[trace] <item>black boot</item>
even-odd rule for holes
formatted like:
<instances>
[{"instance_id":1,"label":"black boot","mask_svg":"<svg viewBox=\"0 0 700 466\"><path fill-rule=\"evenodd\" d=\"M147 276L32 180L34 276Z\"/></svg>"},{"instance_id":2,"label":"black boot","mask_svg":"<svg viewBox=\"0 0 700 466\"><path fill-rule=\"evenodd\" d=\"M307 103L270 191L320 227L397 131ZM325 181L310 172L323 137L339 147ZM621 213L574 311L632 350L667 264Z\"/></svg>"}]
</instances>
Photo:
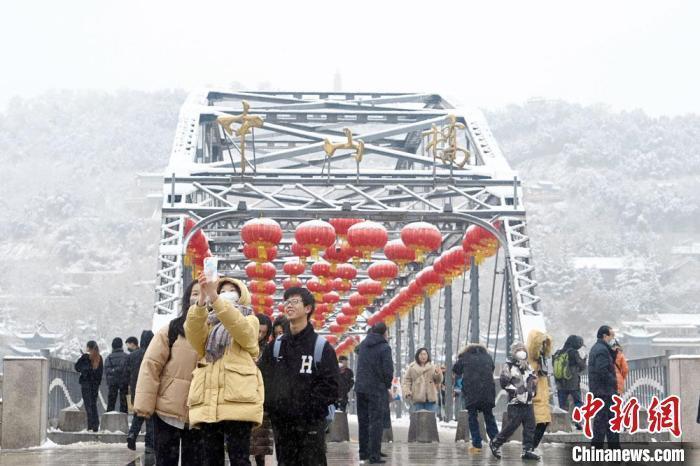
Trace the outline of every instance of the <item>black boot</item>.
<instances>
[{"instance_id":1,"label":"black boot","mask_svg":"<svg viewBox=\"0 0 700 466\"><path fill-rule=\"evenodd\" d=\"M534 461L540 460L540 456L535 453L532 449L523 449L523 454L522 452L521 458L525 460L536 460Z\"/></svg>"},{"instance_id":2,"label":"black boot","mask_svg":"<svg viewBox=\"0 0 700 466\"><path fill-rule=\"evenodd\" d=\"M500 447L497 447L494 443L492 439L489 443L489 447L493 456L497 458L497 459L501 459L501 454Z\"/></svg>"},{"instance_id":3,"label":"black boot","mask_svg":"<svg viewBox=\"0 0 700 466\"><path fill-rule=\"evenodd\" d=\"M133 450L137 449L136 448L136 439L134 435L130 434L127 437L127 445L128 449Z\"/></svg>"}]
</instances>

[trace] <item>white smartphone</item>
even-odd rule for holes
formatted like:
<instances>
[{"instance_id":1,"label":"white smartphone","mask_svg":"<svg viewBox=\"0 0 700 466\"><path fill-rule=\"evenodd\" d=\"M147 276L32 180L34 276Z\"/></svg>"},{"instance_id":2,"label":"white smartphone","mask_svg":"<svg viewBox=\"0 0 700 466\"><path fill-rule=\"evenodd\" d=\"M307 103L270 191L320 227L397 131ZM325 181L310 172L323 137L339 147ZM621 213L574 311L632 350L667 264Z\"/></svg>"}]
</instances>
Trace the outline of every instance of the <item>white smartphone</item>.
<instances>
[{"instance_id":1,"label":"white smartphone","mask_svg":"<svg viewBox=\"0 0 700 466\"><path fill-rule=\"evenodd\" d=\"M203 272L208 281L212 282L218 280L218 272L217 274L218 267L218 259L215 257L205 257L203 264Z\"/></svg>"}]
</instances>

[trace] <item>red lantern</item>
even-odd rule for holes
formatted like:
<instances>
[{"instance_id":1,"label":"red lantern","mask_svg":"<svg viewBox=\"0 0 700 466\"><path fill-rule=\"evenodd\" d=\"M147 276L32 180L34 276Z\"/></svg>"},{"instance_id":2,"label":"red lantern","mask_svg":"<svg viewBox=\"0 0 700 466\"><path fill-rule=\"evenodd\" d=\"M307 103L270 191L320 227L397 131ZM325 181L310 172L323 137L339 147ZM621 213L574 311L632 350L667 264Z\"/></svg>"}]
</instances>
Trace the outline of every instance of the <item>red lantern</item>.
<instances>
[{"instance_id":1,"label":"red lantern","mask_svg":"<svg viewBox=\"0 0 700 466\"><path fill-rule=\"evenodd\" d=\"M322 317L317 317L315 316L310 319L315 330L320 330L324 327L325 323L325 319Z\"/></svg>"},{"instance_id":2,"label":"red lantern","mask_svg":"<svg viewBox=\"0 0 700 466\"><path fill-rule=\"evenodd\" d=\"M314 297L317 302L322 302L323 296L326 293L332 291L333 284L330 282L322 283L316 278L312 278L306 281L306 286L309 291L313 293Z\"/></svg>"},{"instance_id":3,"label":"red lantern","mask_svg":"<svg viewBox=\"0 0 700 466\"><path fill-rule=\"evenodd\" d=\"M271 307L275 304L274 303L272 296L259 294L253 294L251 297L251 304L257 311L258 307L262 313L265 307Z\"/></svg>"},{"instance_id":4,"label":"red lantern","mask_svg":"<svg viewBox=\"0 0 700 466\"><path fill-rule=\"evenodd\" d=\"M274 281L259 281L255 280L257 281L252 281L249 285L249 291L254 294L273 295L276 291L276 286Z\"/></svg>"},{"instance_id":5,"label":"red lantern","mask_svg":"<svg viewBox=\"0 0 700 466\"><path fill-rule=\"evenodd\" d=\"M336 234L332 225L322 220L313 220L301 223L295 231L295 238L297 243L308 249L311 253L311 257L317 260L319 251L324 250L332 245L336 239Z\"/></svg>"},{"instance_id":6,"label":"red lantern","mask_svg":"<svg viewBox=\"0 0 700 466\"><path fill-rule=\"evenodd\" d=\"M315 305L314 314L316 315L323 316L327 315L330 311L330 308L328 304L322 303L320 303Z\"/></svg>"},{"instance_id":7,"label":"red lantern","mask_svg":"<svg viewBox=\"0 0 700 466\"><path fill-rule=\"evenodd\" d=\"M323 303L325 303L331 305L331 306L336 304L340 301L340 297L338 293L333 291L326 293L323 296Z\"/></svg>"},{"instance_id":8,"label":"red lantern","mask_svg":"<svg viewBox=\"0 0 700 466\"><path fill-rule=\"evenodd\" d=\"M335 273L335 277L347 282L356 278L357 274L357 269L353 265L349 264L341 264L337 266Z\"/></svg>"},{"instance_id":9,"label":"red lantern","mask_svg":"<svg viewBox=\"0 0 700 466\"><path fill-rule=\"evenodd\" d=\"M398 266L394 262L387 260L381 260L370 265L367 271L370 278L373 280L379 281L382 285L382 287L386 287L389 282L397 277L399 270Z\"/></svg>"},{"instance_id":10,"label":"red lantern","mask_svg":"<svg viewBox=\"0 0 700 466\"><path fill-rule=\"evenodd\" d=\"M356 308L352 306L348 303L346 303L342 305L341 309L341 313L347 315L352 316L356 316L362 313L362 311L360 308Z\"/></svg>"},{"instance_id":11,"label":"red lantern","mask_svg":"<svg viewBox=\"0 0 700 466\"><path fill-rule=\"evenodd\" d=\"M292 278L288 278L284 280L283 281L283 288L286 290L293 287L302 287L303 283L298 278L294 277Z\"/></svg>"},{"instance_id":12,"label":"red lantern","mask_svg":"<svg viewBox=\"0 0 700 466\"><path fill-rule=\"evenodd\" d=\"M245 244L243 249L243 253L246 258L252 261L263 262L269 261L273 261L277 256L277 247L273 246L267 247L261 247L264 254L260 255L261 249L260 247L257 247L251 244Z\"/></svg>"},{"instance_id":13,"label":"red lantern","mask_svg":"<svg viewBox=\"0 0 700 466\"><path fill-rule=\"evenodd\" d=\"M344 314L341 314L336 317L336 321L338 324L346 327L354 324L357 317L353 316L349 316Z\"/></svg>"},{"instance_id":14,"label":"red lantern","mask_svg":"<svg viewBox=\"0 0 700 466\"><path fill-rule=\"evenodd\" d=\"M296 259L292 259L284 263L283 268L283 272L291 276L289 277L294 277L303 274L305 270L305 265Z\"/></svg>"},{"instance_id":15,"label":"red lantern","mask_svg":"<svg viewBox=\"0 0 700 466\"><path fill-rule=\"evenodd\" d=\"M371 254L376 250L384 248L388 240L388 234L386 228L382 225L378 223L370 221L366 221L357 224L349 228L347 236L348 243L351 247L356 248L361 252L363 257L368 260L371 259Z\"/></svg>"},{"instance_id":16,"label":"red lantern","mask_svg":"<svg viewBox=\"0 0 700 466\"><path fill-rule=\"evenodd\" d=\"M479 226L473 225L468 228L463 241L463 250L469 255L475 257L476 264L481 264L485 258L494 255L499 247L499 243L496 237L487 230ZM494 228L501 228L501 223L495 221Z\"/></svg>"},{"instance_id":17,"label":"red lantern","mask_svg":"<svg viewBox=\"0 0 700 466\"><path fill-rule=\"evenodd\" d=\"M340 335L344 333L346 329L342 326L337 324L332 324L329 326L329 330L332 334L339 335Z\"/></svg>"},{"instance_id":18,"label":"red lantern","mask_svg":"<svg viewBox=\"0 0 700 466\"><path fill-rule=\"evenodd\" d=\"M276 275L276 269L274 264L268 262L262 263L252 262L245 266L245 271L249 279L254 280L263 280L261 281L272 280Z\"/></svg>"},{"instance_id":19,"label":"red lantern","mask_svg":"<svg viewBox=\"0 0 700 466\"><path fill-rule=\"evenodd\" d=\"M414 222L403 227L401 231L401 240L407 247L415 251L416 255L417 262L423 262L426 254L438 249L442 243L442 236L439 230L436 226L426 222Z\"/></svg>"},{"instance_id":20,"label":"red lantern","mask_svg":"<svg viewBox=\"0 0 700 466\"><path fill-rule=\"evenodd\" d=\"M367 323L369 326L373 326L382 321L384 316L382 316L378 311L371 316L367 319Z\"/></svg>"},{"instance_id":21,"label":"red lantern","mask_svg":"<svg viewBox=\"0 0 700 466\"><path fill-rule=\"evenodd\" d=\"M311 251L307 248L296 242L293 242L291 248L292 254L299 257L299 261L303 264L305 264L307 258L311 255Z\"/></svg>"},{"instance_id":22,"label":"red lantern","mask_svg":"<svg viewBox=\"0 0 700 466\"><path fill-rule=\"evenodd\" d=\"M369 305L369 300L367 296L360 294L356 292L350 295L348 299L348 303L352 306L364 310L365 307Z\"/></svg>"},{"instance_id":23,"label":"red lantern","mask_svg":"<svg viewBox=\"0 0 700 466\"><path fill-rule=\"evenodd\" d=\"M334 335L327 335L329 336L325 336L326 341L333 346L336 346L338 342L338 337Z\"/></svg>"},{"instance_id":24,"label":"red lantern","mask_svg":"<svg viewBox=\"0 0 700 466\"><path fill-rule=\"evenodd\" d=\"M311 272L320 279L321 283L326 283L331 277L331 267L329 263L320 260L312 265Z\"/></svg>"},{"instance_id":25,"label":"red lantern","mask_svg":"<svg viewBox=\"0 0 700 466\"><path fill-rule=\"evenodd\" d=\"M409 248L399 239L388 242L384 249L384 253L388 259L395 263L403 270L407 264L416 260L416 256L415 251Z\"/></svg>"},{"instance_id":26,"label":"red lantern","mask_svg":"<svg viewBox=\"0 0 700 466\"><path fill-rule=\"evenodd\" d=\"M260 262L269 261L274 259L267 256L268 249L279 244L282 238L282 230L280 226L275 220L267 218L256 218L248 221L244 224L240 232L242 241L258 249L257 256Z\"/></svg>"},{"instance_id":27,"label":"red lantern","mask_svg":"<svg viewBox=\"0 0 700 466\"><path fill-rule=\"evenodd\" d=\"M335 246L331 246L325 250L324 255L324 259L332 265L330 269L333 274L336 271L338 264L342 264L345 263L352 257L350 251L346 248L338 248Z\"/></svg>"},{"instance_id":28,"label":"red lantern","mask_svg":"<svg viewBox=\"0 0 700 466\"><path fill-rule=\"evenodd\" d=\"M366 279L361 281L357 285L357 289L359 294L367 297L369 303L373 302L378 295L382 294L384 290L381 282L376 281L371 279Z\"/></svg>"},{"instance_id":29,"label":"red lantern","mask_svg":"<svg viewBox=\"0 0 700 466\"><path fill-rule=\"evenodd\" d=\"M431 296L440 288L444 286L444 281L442 277L430 266L417 273L415 280L418 284L420 286L425 289L428 295Z\"/></svg>"},{"instance_id":30,"label":"red lantern","mask_svg":"<svg viewBox=\"0 0 700 466\"><path fill-rule=\"evenodd\" d=\"M360 223L364 221L363 219L351 218L329 218L329 223L333 226L337 236L340 239L341 243L345 243L347 238L348 229L354 225Z\"/></svg>"},{"instance_id":31,"label":"red lantern","mask_svg":"<svg viewBox=\"0 0 700 466\"><path fill-rule=\"evenodd\" d=\"M343 280L339 278L337 278L332 281L333 287L333 289L342 295L343 295L351 290L352 286L352 285L349 281Z\"/></svg>"},{"instance_id":32,"label":"red lantern","mask_svg":"<svg viewBox=\"0 0 700 466\"><path fill-rule=\"evenodd\" d=\"M461 246L456 246L449 249L444 255L444 266L451 278L454 278L468 270L470 266L469 257L468 255Z\"/></svg>"}]
</instances>

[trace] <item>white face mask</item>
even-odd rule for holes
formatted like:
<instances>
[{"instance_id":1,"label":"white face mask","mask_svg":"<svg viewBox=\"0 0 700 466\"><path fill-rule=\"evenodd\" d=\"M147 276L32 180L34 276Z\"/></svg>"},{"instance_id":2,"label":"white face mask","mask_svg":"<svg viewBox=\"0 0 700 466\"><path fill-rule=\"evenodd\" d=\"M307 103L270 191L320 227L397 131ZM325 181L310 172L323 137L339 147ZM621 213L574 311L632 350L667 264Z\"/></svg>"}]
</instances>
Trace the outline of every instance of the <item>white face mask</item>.
<instances>
[{"instance_id":1,"label":"white face mask","mask_svg":"<svg viewBox=\"0 0 700 466\"><path fill-rule=\"evenodd\" d=\"M219 296L223 299L228 301L232 304L237 304L239 301L240 297L237 291L228 291L228 292L224 292L219 294Z\"/></svg>"},{"instance_id":2,"label":"white face mask","mask_svg":"<svg viewBox=\"0 0 700 466\"><path fill-rule=\"evenodd\" d=\"M520 360L524 360L527 358L527 354L525 351L521 350L516 352L515 353L515 357Z\"/></svg>"}]
</instances>

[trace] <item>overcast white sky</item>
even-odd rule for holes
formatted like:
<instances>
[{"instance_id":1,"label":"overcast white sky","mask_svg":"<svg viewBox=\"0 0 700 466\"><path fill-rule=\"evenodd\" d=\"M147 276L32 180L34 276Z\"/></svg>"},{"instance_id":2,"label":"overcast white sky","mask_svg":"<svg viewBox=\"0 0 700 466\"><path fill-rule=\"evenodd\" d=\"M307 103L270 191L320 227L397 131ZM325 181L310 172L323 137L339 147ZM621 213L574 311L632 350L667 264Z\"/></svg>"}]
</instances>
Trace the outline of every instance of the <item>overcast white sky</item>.
<instances>
[{"instance_id":1,"label":"overcast white sky","mask_svg":"<svg viewBox=\"0 0 700 466\"><path fill-rule=\"evenodd\" d=\"M617 1L524 1L400 2L355 0L348 2L318 1L116 1L24 1L3 2L0 20L0 108L4 109L13 95L32 96L49 89L144 89L181 88L238 83L249 90L263 86L274 89L332 90L334 73L341 72L343 90L416 91L438 92L466 104L492 108L536 97L559 98L584 104L607 103L614 109L642 109L653 115L700 113L700 2Z\"/></svg>"}]
</instances>

